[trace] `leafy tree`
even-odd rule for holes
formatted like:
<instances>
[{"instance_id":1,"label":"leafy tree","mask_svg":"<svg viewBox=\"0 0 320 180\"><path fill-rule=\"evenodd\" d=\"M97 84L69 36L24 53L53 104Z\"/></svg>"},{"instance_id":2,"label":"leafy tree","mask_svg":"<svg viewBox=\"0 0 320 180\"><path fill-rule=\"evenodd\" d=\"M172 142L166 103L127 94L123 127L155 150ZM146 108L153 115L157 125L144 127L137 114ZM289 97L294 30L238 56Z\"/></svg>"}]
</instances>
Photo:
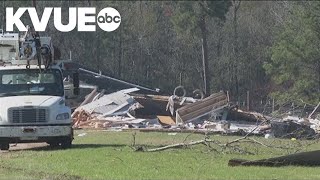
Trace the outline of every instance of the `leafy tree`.
<instances>
[{"instance_id":1,"label":"leafy tree","mask_svg":"<svg viewBox=\"0 0 320 180\"><path fill-rule=\"evenodd\" d=\"M278 85L276 91L272 95L282 102L290 102L295 101L298 103L304 102L316 104L320 99L320 37L318 33L320 18L313 15L307 10L305 5L296 5L293 10L291 18L289 18L271 49L272 56L271 61L265 64L264 66L270 76L271 75L274 82Z\"/></svg>"},{"instance_id":2,"label":"leafy tree","mask_svg":"<svg viewBox=\"0 0 320 180\"><path fill-rule=\"evenodd\" d=\"M207 38L208 34L207 27L207 18L217 18L221 20L225 20L225 16L229 9L232 4L230 0L225 0L223 1L201 1L193 2L187 1L179 2L177 7L176 12L172 19L177 31L181 34L190 35L195 35L201 38L202 50L203 70L204 90L205 94L210 94L210 77L208 77L208 45Z\"/></svg>"}]
</instances>

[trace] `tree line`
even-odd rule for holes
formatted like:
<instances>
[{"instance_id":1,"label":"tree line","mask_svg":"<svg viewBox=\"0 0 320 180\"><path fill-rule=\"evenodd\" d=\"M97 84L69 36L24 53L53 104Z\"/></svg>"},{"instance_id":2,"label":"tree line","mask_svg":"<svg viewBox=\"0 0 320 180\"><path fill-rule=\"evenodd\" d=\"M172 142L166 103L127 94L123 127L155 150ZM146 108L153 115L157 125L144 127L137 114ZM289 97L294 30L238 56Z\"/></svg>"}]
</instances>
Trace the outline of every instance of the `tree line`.
<instances>
[{"instance_id":1,"label":"tree line","mask_svg":"<svg viewBox=\"0 0 320 180\"><path fill-rule=\"evenodd\" d=\"M243 1L235 0L213 1L100 1L96 0L78 1L36 1L38 13L42 14L44 7L61 7L65 10L62 16L62 22L68 23L68 7L96 7L98 12L103 8L108 6L116 8L121 13L121 25L115 32L106 32L99 29L95 32L80 32L74 31L65 33L59 32L54 28L52 16L45 32L41 34L52 36L57 47L59 47L63 57L68 58L70 50L72 52L73 60L88 67L101 71L105 74L131 82L161 89L165 94L172 94L174 88L179 85L184 86L190 95L194 89L202 89L207 95L221 90L228 91L232 100L239 101L245 99L249 90L252 101L259 101L263 99L274 98L277 104L289 103L316 105L320 100L320 8L320 3L316 1ZM4 7L32 7L32 1L14 1L2 0L3 9L0 13L1 17L4 13ZM30 22L27 16L23 16L23 22ZM5 23L2 17L0 25Z\"/></svg>"}]
</instances>

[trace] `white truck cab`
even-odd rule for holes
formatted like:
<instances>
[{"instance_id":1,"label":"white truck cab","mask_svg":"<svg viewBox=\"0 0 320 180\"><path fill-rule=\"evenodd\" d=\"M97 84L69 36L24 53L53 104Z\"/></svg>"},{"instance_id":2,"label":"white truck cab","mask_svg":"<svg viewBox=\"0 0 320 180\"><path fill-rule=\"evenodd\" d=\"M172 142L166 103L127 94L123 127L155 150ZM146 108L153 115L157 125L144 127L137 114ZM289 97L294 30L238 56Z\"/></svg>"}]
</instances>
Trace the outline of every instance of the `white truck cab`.
<instances>
[{"instance_id":1,"label":"white truck cab","mask_svg":"<svg viewBox=\"0 0 320 180\"><path fill-rule=\"evenodd\" d=\"M72 147L73 133L70 108L65 105L65 96L62 70L60 66L52 64L48 66L39 64L37 60L30 58L30 56L35 56L33 43L31 39L25 48L30 48L27 50L22 48L22 44L18 34L2 34L0 37L0 150L9 150L9 143L34 142L46 142L52 146L56 146L60 145L64 148ZM30 59L25 60L21 56L25 56ZM18 51L25 51L22 53Z\"/></svg>"}]
</instances>

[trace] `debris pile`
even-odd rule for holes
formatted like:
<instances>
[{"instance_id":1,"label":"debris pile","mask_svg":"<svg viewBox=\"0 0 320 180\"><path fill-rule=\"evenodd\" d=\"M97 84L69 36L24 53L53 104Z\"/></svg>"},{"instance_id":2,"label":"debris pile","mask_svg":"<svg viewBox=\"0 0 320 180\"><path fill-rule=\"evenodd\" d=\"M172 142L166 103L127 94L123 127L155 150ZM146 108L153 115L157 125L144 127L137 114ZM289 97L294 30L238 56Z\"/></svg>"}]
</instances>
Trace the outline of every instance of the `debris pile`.
<instances>
[{"instance_id":1,"label":"debris pile","mask_svg":"<svg viewBox=\"0 0 320 180\"><path fill-rule=\"evenodd\" d=\"M99 94L96 87L85 99L78 108L76 108L72 115L74 128L91 128L119 130L136 129L143 131L187 132L206 132L244 135L248 133L260 135L265 135L266 138L276 137L287 138L310 138L319 132L320 122L317 118L299 118L291 116L281 119L275 119L256 112L252 112L242 111L228 102L228 98L224 92L215 93L205 98L202 94L200 100L192 97L186 97L185 93L180 97L175 94L170 96L135 94L140 89L136 88L126 89L109 94L105 94L103 89Z\"/></svg>"},{"instance_id":2,"label":"debris pile","mask_svg":"<svg viewBox=\"0 0 320 180\"><path fill-rule=\"evenodd\" d=\"M271 122L271 133L272 133L274 137L281 138L302 138L306 139L313 138L319 130L320 121L316 119L302 118L297 117L293 116L288 116L280 120Z\"/></svg>"},{"instance_id":3,"label":"debris pile","mask_svg":"<svg viewBox=\"0 0 320 180\"><path fill-rule=\"evenodd\" d=\"M82 105L77 108L72 115L73 120L75 128L84 127L105 128L109 127L113 124L119 124L130 123L135 124L144 121L144 119L137 119L130 114L135 112L134 111L142 106L138 103L130 96L126 93L136 90L137 89L129 89L105 95L101 94L101 93L93 95L95 93L90 93ZM93 100L87 100L91 98ZM95 92L96 90L91 91Z\"/></svg>"}]
</instances>

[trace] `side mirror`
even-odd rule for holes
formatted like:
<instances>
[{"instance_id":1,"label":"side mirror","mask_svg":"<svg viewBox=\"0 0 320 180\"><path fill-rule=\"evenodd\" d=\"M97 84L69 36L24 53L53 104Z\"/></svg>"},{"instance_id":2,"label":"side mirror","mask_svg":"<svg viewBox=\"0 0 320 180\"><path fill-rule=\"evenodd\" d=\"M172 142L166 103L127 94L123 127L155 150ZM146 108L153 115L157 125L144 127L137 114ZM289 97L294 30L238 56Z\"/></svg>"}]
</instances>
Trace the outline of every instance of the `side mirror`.
<instances>
[{"instance_id":1,"label":"side mirror","mask_svg":"<svg viewBox=\"0 0 320 180\"><path fill-rule=\"evenodd\" d=\"M73 91L74 95L79 95L80 94L80 90L79 86L80 88L79 74L80 73L76 72L74 73L73 74L73 84L74 88Z\"/></svg>"}]
</instances>

